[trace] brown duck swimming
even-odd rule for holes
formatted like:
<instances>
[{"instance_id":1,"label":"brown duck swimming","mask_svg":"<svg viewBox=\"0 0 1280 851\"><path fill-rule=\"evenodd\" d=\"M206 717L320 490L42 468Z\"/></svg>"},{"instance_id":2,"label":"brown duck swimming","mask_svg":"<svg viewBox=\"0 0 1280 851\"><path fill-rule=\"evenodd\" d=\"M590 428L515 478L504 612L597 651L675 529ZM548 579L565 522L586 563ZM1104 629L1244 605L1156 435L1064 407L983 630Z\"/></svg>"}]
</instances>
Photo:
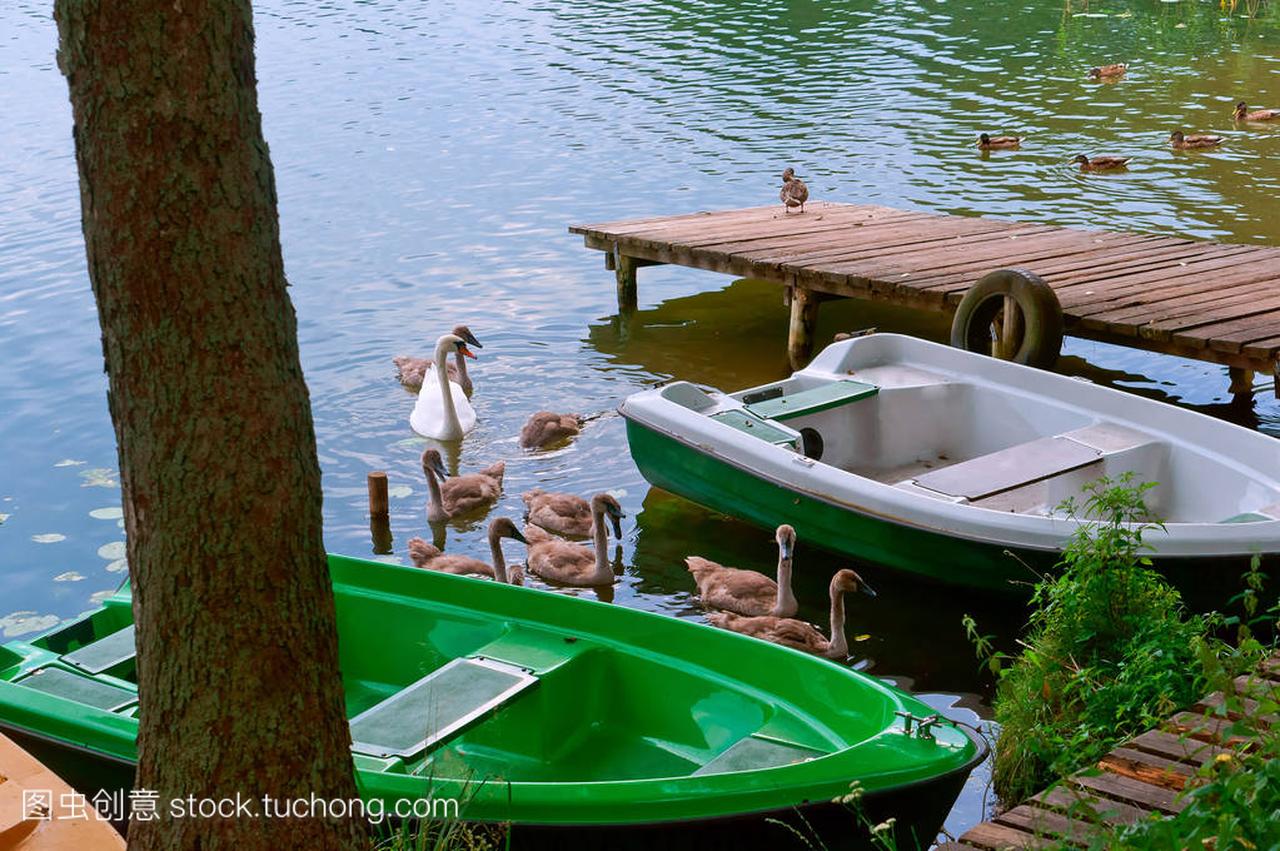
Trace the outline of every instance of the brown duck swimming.
<instances>
[{"instance_id":1,"label":"brown duck swimming","mask_svg":"<svg viewBox=\"0 0 1280 851\"><path fill-rule=\"evenodd\" d=\"M982 150L1015 149L1020 147L1021 137L1013 136L990 136L986 133L981 133L977 142L977 146Z\"/></svg>"},{"instance_id":2,"label":"brown duck swimming","mask_svg":"<svg viewBox=\"0 0 1280 851\"><path fill-rule=\"evenodd\" d=\"M1214 148L1222 144L1224 138L1216 135L1204 134L1185 135L1181 130L1175 130L1170 135L1170 143L1173 148L1181 150Z\"/></svg>"},{"instance_id":3,"label":"brown duck swimming","mask_svg":"<svg viewBox=\"0 0 1280 851\"><path fill-rule=\"evenodd\" d=\"M708 621L715 626L813 654L840 660L848 658L848 646L845 634L845 613L843 593L860 591L874 598L875 593L853 570L843 569L835 574L829 586L831 604L830 613L830 640L811 624L790 617L762 616L747 617L730 612L718 612L708 615Z\"/></svg>"},{"instance_id":4,"label":"brown duck swimming","mask_svg":"<svg viewBox=\"0 0 1280 851\"><path fill-rule=\"evenodd\" d=\"M804 212L804 206L809 196L809 191L806 185L799 179L795 177L794 169L789 167L782 174L783 184L778 195L784 206L784 213L789 213L792 208L799 208L800 213Z\"/></svg>"},{"instance_id":5,"label":"brown duck swimming","mask_svg":"<svg viewBox=\"0 0 1280 851\"><path fill-rule=\"evenodd\" d=\"M1082 171L1096 172L1121 170L1125 168L1131 157L1107 156L1099 156L1091 158L1083 154L1079 154L1071 162L1079 165Z\"/></svg>"},{"instance_id":6,"label":"brown duck swimming","mask_svg":"<svg viewBox=\"0 0 1280 851\"><path fill-rule=\"evenodd\" d=\"M1088 72L1088 76L1093 79L1102 80L1113 80L1124 76L1127 70L1127 63L1114 63L1091 68Z\"/></svg>"},{"instance_id":7,"label":"brown duck swimming","mask_svg":"<svg viewBox=\"0 0 1280 851\"><path fill-rule=\"evenodd\" d=\"M1236 121L1268 121L1280 118L1280 110L1276 109L1262 109L1253 111L1249 111L1246 101L1240 101L1236 105L1233 116Z\"/></svg>"},{"instance_id":8,"label":"brown duck swimming","mask_svg":"<svg viewBox=\"0 0 1280 851\"><path fill-rule=\"evenodd\" d=\"M520 433L520 445L527 449L542 449L551 447L566 441L575 436L581 431L582 419L579 415L546 411L539 411L530 416Z\"/></svg>"}]
</instances>

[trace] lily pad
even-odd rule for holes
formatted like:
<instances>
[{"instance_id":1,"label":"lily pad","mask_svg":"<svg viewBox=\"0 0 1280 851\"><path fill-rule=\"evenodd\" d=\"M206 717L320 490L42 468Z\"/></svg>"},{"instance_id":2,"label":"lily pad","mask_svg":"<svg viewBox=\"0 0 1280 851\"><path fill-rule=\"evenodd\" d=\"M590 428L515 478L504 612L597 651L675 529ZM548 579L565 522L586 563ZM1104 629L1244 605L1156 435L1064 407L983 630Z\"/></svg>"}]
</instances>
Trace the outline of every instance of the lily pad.
<instances>
[{"instance_id":1,"label":"lily pad","mask_svg":"<svg viewBox=\"0 0 1280 851\"><path fill-rule=\"evenodd\" d=\"M7 638L11 638L38 631L45 630L57 625L61 619L55 615L41 615L33 611L16 611L0 618L0 634Z\"/></svg>"},{"instance_id":2,"label":"lily pad","mask_svg":"<svg viewBox=\"0 0 1280 851\"><path fill-rule=\"evenodd\" d=\"M392 447L418 447L427 445L428 443L427 439L422 437L409 437L391 444Z\"/></svg>"},{"instance_id":3,"label":"lily pad","mask_svg":"<svg viewBox=\"0 0 1280 851\"><path fill-rule=\"evenodd\" d=\"M126 545L125 541L115 541L102 546L97 550L97 554L102 558L111 561L125 558L126 554Z\"/></svg>"},{"instance_id":4,"label":"lily pad","mask_svg":"<svg viewBox=\"0 0 1280 851\"><path fill-rule=\"evenodd\" d=\"M85 576L75 571L67 571L54 577L54 582L75 582L85 580Z\"/></svg>"},{"instance_id":5,"label":"lily pad","mask_svg":"<svg viewBox=\"0 0 1280 851\"><path fill-rule=\"evenodd\" d=\"M122 507L106 507L94 509L89 512L89 516L95 519L106 520L115 520L123 518L123 511Z\"/></svg>"},{"instance_id":6,"label":"lily pad","mask_svg":"<svg viewBox=\"0 0 1280 851\"><path fill-rule=\"evenodd\" d=\"M391 498L396 498L398 499L407 497L413 495L413 488L407 485L397 485L388 488L388 496Z\"/></svg>"},{"instance_id":7,"label":"lily pad","mask_svg":"<svg viewBox=\"0 0 1280 851\"><path fill-rule=\"evenodd\" d=\"M92 468L92 469L81 471L80 476L83 480L81 487L118 487L116 471L110 468Z\"/></svg>"},{"instance_id":8,"label":"lily pad","mask_svg":"<svg viewBox=\"0 0 1280 851\"><path fill-rule=\"evenodd\" d=\"M2 524L11 516L10 514L0 513L0 524Z\"/></svg>"},{"instance_id":9,"label":"lily pad","mask_svg":"<svg viewBox=\"0 0 1280 851\"><path fill-rule=\"evenodd\" d=\"M81 466L87 463L87 461L71 459L70 458L61 460L54 464L54 468L58 468L74 466Z\"/></svg>"},{"instance_id":10,"label":"lily pad","mask_svg":"<svg viewBox=\"0 0 1280 851\"><path fill-rule=\"evenodd\" d=\"M106 570L111 573L122 573L127 571L128 566L127 559L121 558L111 562L106 566Z\"/></svg>"},{"instance_id":11,"label":"lily pad","mask_svg":"<svg viewBox=\"0 0 1280 851\"><path fill-rule=\"evenodd\" d=\"M66 539L65 535L58 533L44 533L30 536L32 541L43 544L60 542Z\"/></svg>"},{"instance_id":12,"label":"lily pad","mask_svg":"<svg viewBox=\"0 0 1280 851\"><path fill-rule=\"evenodd\" d=\"M871 638L870 634L861 634L854 637L854 642L861 642L869 640Z\"/></svg>"}]
</instances>

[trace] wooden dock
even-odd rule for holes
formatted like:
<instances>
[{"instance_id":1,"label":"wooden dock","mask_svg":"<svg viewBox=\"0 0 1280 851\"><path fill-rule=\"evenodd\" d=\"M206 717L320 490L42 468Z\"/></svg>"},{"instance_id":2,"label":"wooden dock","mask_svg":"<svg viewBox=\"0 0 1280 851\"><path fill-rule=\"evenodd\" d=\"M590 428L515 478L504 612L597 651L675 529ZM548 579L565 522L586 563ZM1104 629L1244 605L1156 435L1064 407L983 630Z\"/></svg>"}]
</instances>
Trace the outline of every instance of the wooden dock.
<instances>
[{"instance_id":1,"label":"wooden dock","mask_svg":"<svg viewBox=\"0 0 1280 851\"><path fill-rule=\"evenodd\" d=\"M1280 653L1265 661L1257 674L1238 677L1233 684L1241 699L1229 712L1223 693L1212 693L1189 710L1174 715L1162 728L1144 733L1114 749L1097 764L1097 770L1081 772L1024 803L970 829L956 841L943 844L936 851L996 851L1053 846L1064 840L1070 845L1087 846L1092 838L1121 826L1158 815L1171 816L1185 807L1185 801L1178 796L1205 764L1249 746L1248 739L1232 738L1230 727L1240 716L1236 709L1254 712L1260 699L1273 701L1280 697ZM1273 716L1260 723L1280 723Z\"/></svg>"},{"instance_id":2,"label":"wooden dock","mask_svg":"<svg viewBox=\"0 0 1280 851\"><path fill-rule=\"evenodd\" d=\"M583 235L587 247L606 252L605 267L615 271L621 311L636 307L636 269L646 265L673 264L777 282L792 310L788 350L794 369L808 361L819 301L834 297L865 298L952 313L966 290L984 274L1004 267L1032 270L1054 288L1062 306L1068 335L1207 361L1229 367L1233 393L1249 392L1255 371L1275 376L1280 349L1280 248L1235 244L907 211L880 206L814 202L801 214L784 214L781 205L571 226L570 232Z\"/></svg>"}]
</instances>

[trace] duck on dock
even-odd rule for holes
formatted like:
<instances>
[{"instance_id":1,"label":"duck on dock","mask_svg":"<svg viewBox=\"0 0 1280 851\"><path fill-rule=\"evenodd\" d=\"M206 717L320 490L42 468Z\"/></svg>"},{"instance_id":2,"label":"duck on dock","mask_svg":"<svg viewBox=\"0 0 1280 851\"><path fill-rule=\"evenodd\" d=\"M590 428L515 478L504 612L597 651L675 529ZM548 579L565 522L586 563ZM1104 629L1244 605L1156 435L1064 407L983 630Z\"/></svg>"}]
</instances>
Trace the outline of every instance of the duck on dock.
<instances>
[{"instance_id":1,"label":"duck on dock","mask_svg":"<svg viewBox=\"0 0 1280 851\"><path fill-rule=\"evenodd\" d=\"M1236 104L1233 116L1235 121L1270 121L1280 118L1280 109L1264 109L1249 111L1246 101L1241 101Z\"/></svg>"},{"instance_id":2,"label":"duck on dock","mask_svg":"<svg viewBox=\"0 0 1280 851\"><path fill-rule=\"evenodd\" d=\"M397 378L406 389L417 394L420 390L435 362L431 357L422 358L406 355L399 355L393 358L393 362L397 368ZM455 350L455 360L447 364L448 380L459 385L468 397L472 395L474 386L467 369L466 357L460 350ZM484 348L466 325L457 325L451 333L477 348Z\"/></svg>"},{"instance_id":3,"label":"duck on dock","mask_svg":"<svg viewBox=\"0 0 1280 851\"><path fill-rule=\"evenodd\" d=\"M784 214L789 213L792 208L799 208L800 213L804 213L804 206L809 196L809 191L805 183L795 176L794 168L787 167L782 174L783 184L778 195L784 206Z\"/></svg>"},{"instance_id":4,"label":"duck on dock","mask_svg":"<svg viewBox=\"0 0 1280 851\"><path fill-rule=\"evenodd\" d=\"M1021 137L1015 136L997 136L993 137L985 133L981 133L976 144L982 150L999 150L1016 149L1020 147Z\"/></svg>"},{"instance_id":5,"label":"duck on dock","mask_svg":"<svg viewBox=\"0 0 1280 851\"><path fill-rule=\"evenodd\" d=\"M1088 77L1097 80L1115 80L1125 75L1127 71L1127 63L1113 63L1091 68L1088 72Z\"/></svg>"},{"instance_id":6,"label":"duck on dock","mask_svg":"<svg viewBox=\"0 0 1280 851\"><path fill-rule=\"evenodd\" d=\"M554 538L539 526L527 525L523 532L528 542L527 571L543 579L560 585L578 587L612 586L616 578L608 558L607 548L608 532L604 521L607 516L611 521L616 539L622 539L621 520L625 515L615 498L608 494L598 493L591 500L594 544L592 548Z\"/></svg>"},{"instance_id":7,"label":"duck on dock","mask_svg":"<svg viewBox=\"0 0 1280 851\"><path fill-rule=\"evenodd\" d=\"M497 517L489 524L488 537L492 559L492 565L470 556L446 554L420 536L410 539L407 546L411 561L417 567L460 575L483 576L505 584L523 585L523 568L518 563L508 568L501 547L501 539L508 538L524 543L528 542L509 517Z\"/></svg>"},{"instance_id":8,"label":"duck on dock","mask_svg":"<svg viewBox=\"0 0 1280 851\"><path fill-rule=\"evenodd\" d=\"M1081 171L1097 172L1106 171L1115 171L1125 169L1132 158L1126 157L1104 155L1091 158L1084 154L1079 154L1072 160L1072 164L1079 164Z\"/></svg>"},{"instance_id":9,"label":"duck on dock","mask_svg":"<svg viewBox=\"0 0 1280 851\"><path fill-rule=\"evenodd\" d=\"M582 417L576 414L539 411L530 416L520 433L520 445L527 449L546 449L567 441L580 433L582 425Z\"/></svg>"},{"instance_id":10,"label":"duck on dock","mask_svg":"<svg viewBox=\"0 0 1280 851\"><path fill-rule=\"evenodd\" d=\"M1170 143L1173 148L1181 150L1214 148L1222 144L1224 137L1208 134L1200 134L1186 135L1180 130L1174 130L1170 135Z\"/></svg>"},{"instance_id":11,"label":"duck on dock","mask_svg":"<svg viewBox=\"0 0 1280 851\"><path fill-rule=\"evenodd\" d=\"M480 472L450 477L438 450L431 448L424 451L421 460L423 470L426 476L430 495L427 506L427 518L430 523L440 523L455 517L472 513L491 507L500 498L505 470L505 461L496 462Z\"/></svg>"},{"instance_id":12,"label":"duck on dock","mask_svg":"<svg viewBox=\"0 0 1280 851\"><path fill-rule=\"evenodd\" d=\"M830 602L830 640L809 623L791 617L761 616L748 617L731 612L718 612L708 615L708 621L715 626L827 658L843 660L849 656L845 628L844 593L860 591L873 598L877 594L851 569L841 569L833 577L829 586Z\"/></svg>"},{"instance_id":13,"label":"duck on dock","mask_svg":"<svg viewBox=\"0 0 1280 851\"><path fill-rule=\"evenodd\" d=\"M796 534L790 525L784 524L777 527L775 537L778 547L777 582L756 571L724 566L698 556L686 557L686 566L697 584L702 606L746 616L761 616L790 617L798 611L798 604L792 589L792 563Z\"/></svg>"}]
</instances>

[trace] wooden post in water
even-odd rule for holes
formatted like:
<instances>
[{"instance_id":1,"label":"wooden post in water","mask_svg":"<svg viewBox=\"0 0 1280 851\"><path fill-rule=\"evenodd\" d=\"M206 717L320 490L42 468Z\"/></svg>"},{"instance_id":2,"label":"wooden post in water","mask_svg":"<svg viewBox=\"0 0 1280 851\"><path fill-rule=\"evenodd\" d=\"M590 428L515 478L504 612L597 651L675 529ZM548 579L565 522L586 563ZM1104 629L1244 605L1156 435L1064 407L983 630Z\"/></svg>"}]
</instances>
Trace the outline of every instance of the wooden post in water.
<instances>
[{"instance_id":1,"label":"wooden post in water","mask_svg":"<svg viewBox=\"0 0 1280 851\"><path fill-rule=\"evenodd\" d=\"M637 261L633 258L618 253L615 257L615 272L617 284L617 294L619 310L624 313L630 313L635 311L638 302L637 287Z\"/></svg>"},{"instance_id":2,"label":"wooden post in water","mask_svg":"<svg viewBox=\"0 0 1280 851\"><path fill-rule=\"evenodd\" d=\"M1228 367L1230 382L1229 392L1234 396L1244 396L1252 394L1255 375L1253 371L1240 367Z\"/></svg>"},{"instance_id":3,"label":"wooden post in water","mask_svg":"<svg viewBox=\"0 0 1280 851\"><path fill-rule=\"evenodd\" d=\"M795 370L802 369L807 363L811 355L818 311L818 296L810 290L793 286L790 290L790 317L788 337L788 356L791 368Z\"/></svg>"},{"instance_id":4,"label":"wooden post in water","mask_svg":"<svg viewBox=\"0 0 1280 851\"><path fill-rule=\"evenodd\" d=\"M385 471L375 471L368 474L367 481L369 504L371 536L374 554L390 554L392 550L392 538L389 519L389 502L388 479Z\"/></svg>"}]
</instances>

